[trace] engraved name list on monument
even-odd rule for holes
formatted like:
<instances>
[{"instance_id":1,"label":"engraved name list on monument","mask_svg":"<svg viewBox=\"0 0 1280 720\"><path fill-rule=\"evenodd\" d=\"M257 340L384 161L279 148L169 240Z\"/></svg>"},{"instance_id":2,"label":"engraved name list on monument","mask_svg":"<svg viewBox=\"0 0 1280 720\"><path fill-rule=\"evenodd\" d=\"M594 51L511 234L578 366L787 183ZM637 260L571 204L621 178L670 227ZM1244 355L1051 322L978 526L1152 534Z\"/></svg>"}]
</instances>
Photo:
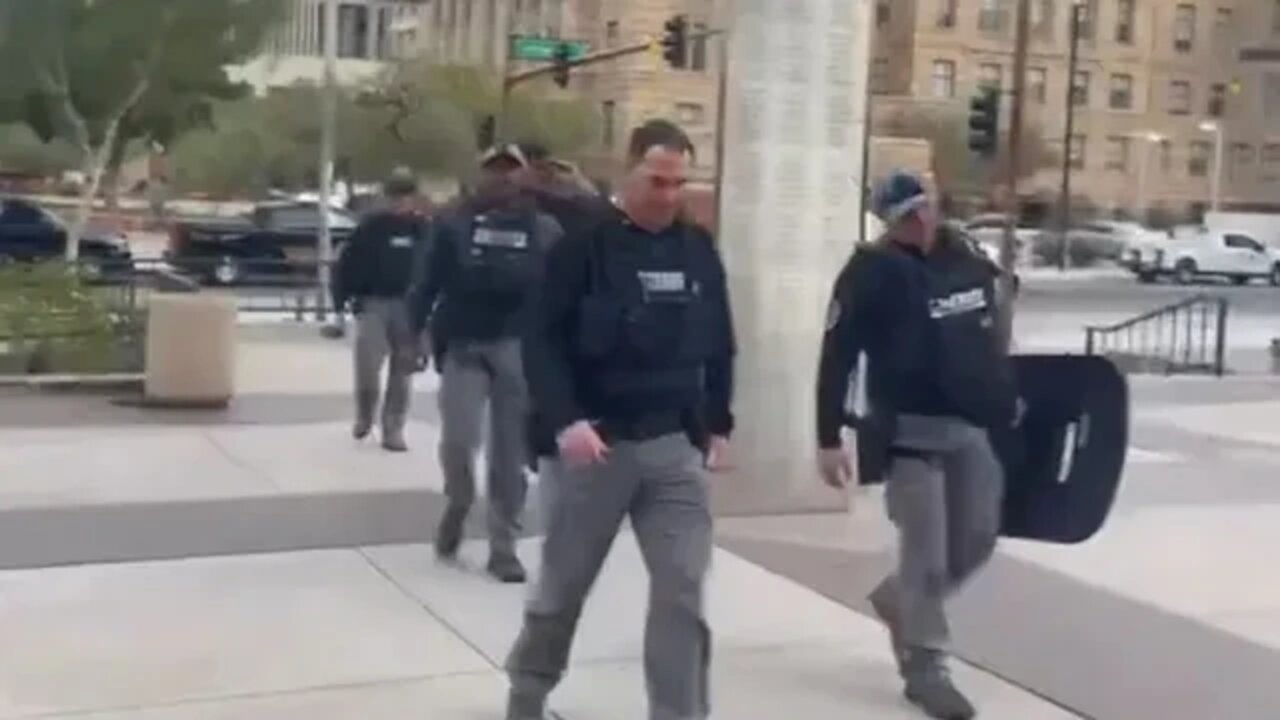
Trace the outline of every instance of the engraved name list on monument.
<instances>
[{"instance_id":1,"label":"engraved name list on monument","mask_svg":"<svg viewBox=\"0 0 1280 720\"><path fill-rule=\"evenodd\" d=\"M860 133L863 100L859 91L859 44L857 0L825 0L813 2L770 2L739 0L732 29L730 83L727 108L725 176L722 198L726 230L736 237L749 236L732 252L755 256L751 265L770 268L773 277L789 274L810 275L834 247L849 247L855 239L860 202L861 154L854 140Z\"/></svg>"}]
</instances>

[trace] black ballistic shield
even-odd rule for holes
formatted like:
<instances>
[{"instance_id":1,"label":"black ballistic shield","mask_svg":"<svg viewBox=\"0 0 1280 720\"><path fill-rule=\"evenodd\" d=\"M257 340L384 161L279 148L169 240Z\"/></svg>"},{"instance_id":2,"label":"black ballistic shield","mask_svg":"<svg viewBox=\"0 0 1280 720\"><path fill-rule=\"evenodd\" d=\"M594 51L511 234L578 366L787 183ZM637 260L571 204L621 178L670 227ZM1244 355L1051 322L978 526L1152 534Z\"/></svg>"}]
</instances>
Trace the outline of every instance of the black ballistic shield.
<instances>
[{"instance_id":1,"label":"black ballistic shield","mask_svg":"<svg viewBox=\"0 0 1280 720\"><path fill-rule=\"evenodd\" d=\"M1123 472L1128 443L1129 421L1129 395L1126 377L1109 360L1095 356L1055 355L1022 355L1013 357L1019 392L1027 408L1018 427L991 432L992 443L1005 469L1006 481L1002 535L1009 537L1064 544L1080 543L1092 537L1104 525L1113 505ZM846 423L857 431L859 484L882 483L888 467L892 426L851 415Z\"/></svg>"},{"instance_id":2,"label":"black ballistic shield","mask_svg":"<svg viewBox=\"0 0 1280 720\"><path fill-rule=\"evenodd\" d=\"M1020 393L1028 409L1017 429L992 433L993 443L1006 471L1003 536L1063 544L1080 543L1090 538L1102 527L1112 508L1124 469L1129 434L1129 396L1127 380L1111 361L1098 356L1028 355L1014 357Z\"/></svg>"}]
</instances>

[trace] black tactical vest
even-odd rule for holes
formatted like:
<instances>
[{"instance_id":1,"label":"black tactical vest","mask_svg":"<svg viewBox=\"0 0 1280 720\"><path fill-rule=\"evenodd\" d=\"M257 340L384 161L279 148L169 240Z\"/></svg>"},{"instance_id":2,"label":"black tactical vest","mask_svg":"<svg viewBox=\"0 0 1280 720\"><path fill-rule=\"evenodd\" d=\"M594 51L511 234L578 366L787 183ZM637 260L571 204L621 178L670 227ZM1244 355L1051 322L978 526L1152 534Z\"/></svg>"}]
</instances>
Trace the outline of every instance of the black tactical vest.
<instances>
[{"instance_id":1,"label":"black tactical vest","mask_svg":"<svg viewBox=\"0 0 1280 720\"><path fill-rule=\"evenodd\" d=\"M590 281L579 310L577 353L591 371L590 385L602 400L627 403L645 395L666 396L683 393L696 398L701 386L701 367L712 351L712 311L690 258L694 239L684 230L674 252L658 255L619 247L601 248L607 240L597 235L591 239Z\"/></svg>"},{"instance_id":2,"label":"black tactical vest","mask_svg":"<svg viewBox=\"0 0 1280 720\"><path fill-rule=\"evenodd\" d=\"M459 276L457 290L463 295L484 298L491 301L519 301L539 278L542 254L536 231L536 213L496 210L472 216L461 234L461 245L459 249Z\"/></svg>"},{"instance_id":3,"label":"black tactical vest","mask_svg":"<svg viewBox=\"0 0 1280 720\"><path fill-rule=\"evenodd\" d=\"M891 337L888 362L898 368L897 382L923 382L932 384L942 396L943 404L959 416L980 427L1005 427L1014 420L1017 392L1011 364L999 340L994 268L986 259L975 256L966 248L953 245L939 248L925 260L899 248L885 248L895 256L893 264L903 273L906 306L896 328L888 328Z\"/></svg>"}]
</instances>

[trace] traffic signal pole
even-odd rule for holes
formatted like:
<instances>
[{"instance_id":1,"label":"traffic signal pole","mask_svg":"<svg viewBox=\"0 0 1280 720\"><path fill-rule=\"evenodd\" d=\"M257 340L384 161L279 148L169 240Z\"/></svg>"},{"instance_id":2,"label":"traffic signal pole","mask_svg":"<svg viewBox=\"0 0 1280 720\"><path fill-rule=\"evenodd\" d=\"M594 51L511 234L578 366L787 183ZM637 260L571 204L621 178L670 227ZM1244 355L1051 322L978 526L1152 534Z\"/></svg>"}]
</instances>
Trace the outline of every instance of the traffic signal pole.
<instances>
[{"instance_id":1,"label":"traffic signal pole","mask_svg":"<svg viewBox=\"0 0 1280 720\"><path fill-rule=\"evenodd\" d=\"M555 73L558 67L574 68L596 64L622 57L651 51L657 42L653 40L590 54L583 57L565 62L560 65L550 64L507 75L504 81L504 92L508 92L517 85L538 77ZM708 30L702 32L688 34L688 40L693 41L713 37L723 34L725 30Z\"/></svg>"},{"instance_id":2,"label":"traffic signal pole","mask_svg":"<svg viewBox=\"0 0 1280 720\"><path fill-rule=\"evenodd\" d=\"M1076 85L1075 80L1078 62L1081 17L1085 7L1079 2L1072 2L1070 8L1068 72L1068 79L1066 95L1065 122L1061 163L1061 189L1059 205L1059 229L1060 233L1058 266L1060 271L1066 271L1069 255L1069 246L1068 233L1070 226L1071 202L1071 179L1072 151L1074 130Z\"/></svg>"},{"instance_id":3,"label":"traffic signal pole","mask_svg":"<svg viewBox=\"0 0 1280 720\"><path fill-rule=\"evenodd\" d=\"M1005 195L1002 202L1005 215L1004 236L1000 251L1000 262L1003 272L1000 279L1001 301L999 309L1000 337L1006 349L1010 347L1012 341L1015 282L1014 271L1017 253L1016 242L1016 229L1019 213L1019 204L1017 184L1020 166L1023 131L1023 115L1026 81L1026 72L1030 25L1030 0L1018 0L1017 9L1008 142L1007 163L1005 167Z\"/></svg>"}]
</instances>

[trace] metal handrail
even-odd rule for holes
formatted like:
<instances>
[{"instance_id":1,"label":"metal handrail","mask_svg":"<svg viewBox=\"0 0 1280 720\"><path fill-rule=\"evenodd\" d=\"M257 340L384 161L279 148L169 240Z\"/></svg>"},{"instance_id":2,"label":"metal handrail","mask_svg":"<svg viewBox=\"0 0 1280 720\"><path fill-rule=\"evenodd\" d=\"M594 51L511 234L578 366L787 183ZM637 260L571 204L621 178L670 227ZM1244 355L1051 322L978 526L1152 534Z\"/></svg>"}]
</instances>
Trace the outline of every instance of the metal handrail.
<instances>
[{"instance_id":1,"label":"metal handrail","mask_svg":"<svg viewBox=\"0 0 1280 720\"><path fill-rule=\"evenodd\" d=\"M1087 326L1087 329L1103 332L1117 332L1142 323L1153 318L1176 312L1182 309L1208 301L1215 301L1222 298L1205 294L1198 294L1175 303L1154 309L1129 319L1112 325L1096 326Z\"/></svg>"},{"instance_id":2,"label":"metal handrail","mask_svg":"<svg viewBox=\"0 0 1280 720\"><path fill-rule=\"evenodd\" d=\"M1086 327L1085 353L1126 357L1158 364L1166 373L1183 372L1207 372L1220 376L1225 373L1225 354L1229 301L1224 297L1199 294L1112 325Z\"/></svg>"}]
</instances>

